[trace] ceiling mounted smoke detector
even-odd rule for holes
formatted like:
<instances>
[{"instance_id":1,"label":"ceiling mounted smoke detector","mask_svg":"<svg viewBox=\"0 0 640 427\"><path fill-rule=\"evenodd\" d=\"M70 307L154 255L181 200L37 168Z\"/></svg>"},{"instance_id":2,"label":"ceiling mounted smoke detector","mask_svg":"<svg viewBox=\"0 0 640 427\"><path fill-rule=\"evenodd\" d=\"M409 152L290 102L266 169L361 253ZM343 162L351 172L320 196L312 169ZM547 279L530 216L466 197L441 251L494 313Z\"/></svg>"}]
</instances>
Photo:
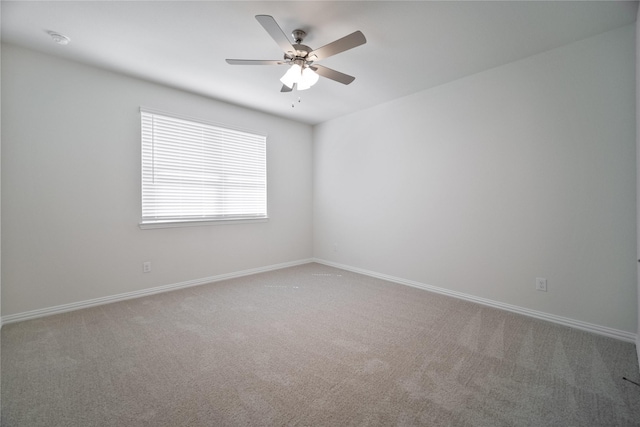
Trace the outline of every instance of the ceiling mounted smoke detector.
<instances>
[{"instance_id":1,"label":"ceiling mounted smoke detector","mask_svg":"<svg viewBox=\"0 0 640 427\"><path fill-rule=\"evenodd\" d=\"M70 38L54 31L47 31L47 32L55 43L62 45L66 45L70 43Z\"/></svg>"}]
</instances>

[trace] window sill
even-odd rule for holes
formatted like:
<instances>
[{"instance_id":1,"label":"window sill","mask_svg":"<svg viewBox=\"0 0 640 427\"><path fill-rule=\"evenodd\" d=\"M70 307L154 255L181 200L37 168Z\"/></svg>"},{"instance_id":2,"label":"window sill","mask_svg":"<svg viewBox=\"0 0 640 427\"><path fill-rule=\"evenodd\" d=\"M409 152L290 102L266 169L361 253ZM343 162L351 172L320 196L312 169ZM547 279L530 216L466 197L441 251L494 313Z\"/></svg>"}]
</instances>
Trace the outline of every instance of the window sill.
<instances>
[{"instance_id":1,"label":"window sill","mask_svg":"<svg viewBox=\"0 0 640 427\"><path fill-rule=\"evenodd\" d=\"M268 222L268 217L262 217L258 218L252 219L247 218L237 219L227 219L205 220L180 220L156 221L140 222L139 225L140 229L153 229L166 228L189 227L205 226L228 225L240 224L257 223Z\"/></svg>"}]
</instances>

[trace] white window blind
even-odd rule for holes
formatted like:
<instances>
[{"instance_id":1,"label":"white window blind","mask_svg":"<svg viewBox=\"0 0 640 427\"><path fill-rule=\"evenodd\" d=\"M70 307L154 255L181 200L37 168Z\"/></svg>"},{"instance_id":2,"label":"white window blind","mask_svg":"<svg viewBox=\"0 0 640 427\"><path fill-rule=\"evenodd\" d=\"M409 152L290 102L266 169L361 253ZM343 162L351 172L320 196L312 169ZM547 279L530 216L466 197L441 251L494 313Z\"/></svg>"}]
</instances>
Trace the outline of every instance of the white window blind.
<instances>
[{"instance_id":1,"label":"white window blind","mask_svg":"<svg viewBox=\"0 0 640 427\"><path fill-rule=\"evenodd\" d=\"M141 110L142 136L142 224L202 221L254 219L267 218L266 181L266 136L250 133L182 119Z\"/></svg>"}]
</instances>

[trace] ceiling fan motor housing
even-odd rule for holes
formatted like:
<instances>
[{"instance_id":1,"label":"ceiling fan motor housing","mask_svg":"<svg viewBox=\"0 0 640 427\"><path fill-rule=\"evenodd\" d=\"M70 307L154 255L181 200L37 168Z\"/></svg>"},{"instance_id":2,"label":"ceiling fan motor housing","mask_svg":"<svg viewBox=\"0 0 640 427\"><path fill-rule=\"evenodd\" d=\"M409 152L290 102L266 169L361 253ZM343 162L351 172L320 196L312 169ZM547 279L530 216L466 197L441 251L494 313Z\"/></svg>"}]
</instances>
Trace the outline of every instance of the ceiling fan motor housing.
<instances>
[{"instance_id":1,"label":"ceiling fan motor housing","mask_svg":"<svg viewBox=\"0 0 640 427\"><path fill-rule=\"evenodd\" d=\"M313 50L308 46L300 44L294 44L293 46L295 50L294 52L288 52L285 55L285 59L292 60L292 61L299 60L303 60L306 62L311 62L312 60L307 55Z\"/></svg>"},{"instance_id":2,"label":"ceiling fan motor housing","mask_svg":"<svg viewBox=\"0 0 640 427\"><path fill-rule=\"evenodd\" d=\"M313 50L308 46L301 44L304 38L307 34L304 30L296 29L292 31L292 36L296 43L292 45L295 50L291 56L289 51L285 55L285 59L290 60L295 63L302 66L311 64L313 60L308 57L308 54Z\"/></svg>"}]
</instances>

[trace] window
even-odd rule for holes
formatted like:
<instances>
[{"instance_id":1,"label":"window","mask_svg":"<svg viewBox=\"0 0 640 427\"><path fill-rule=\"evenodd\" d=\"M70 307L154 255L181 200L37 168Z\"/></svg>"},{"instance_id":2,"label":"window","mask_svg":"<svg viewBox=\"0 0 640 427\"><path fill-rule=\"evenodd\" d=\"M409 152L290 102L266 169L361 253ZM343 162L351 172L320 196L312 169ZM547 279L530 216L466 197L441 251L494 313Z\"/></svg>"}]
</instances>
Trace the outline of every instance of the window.
<instances>
[{"instance_id":1,"label":"window","mask_svg":"<svg viewBox=\"0 0 640 427\"><path fill-rule=\"evenodd\" d=\"M266 136L173 117L141 109L142 147L142 228L158 226L192 225L205 221L251 220L267 218L266 181Z\"/></svg>"}]
</instances>

